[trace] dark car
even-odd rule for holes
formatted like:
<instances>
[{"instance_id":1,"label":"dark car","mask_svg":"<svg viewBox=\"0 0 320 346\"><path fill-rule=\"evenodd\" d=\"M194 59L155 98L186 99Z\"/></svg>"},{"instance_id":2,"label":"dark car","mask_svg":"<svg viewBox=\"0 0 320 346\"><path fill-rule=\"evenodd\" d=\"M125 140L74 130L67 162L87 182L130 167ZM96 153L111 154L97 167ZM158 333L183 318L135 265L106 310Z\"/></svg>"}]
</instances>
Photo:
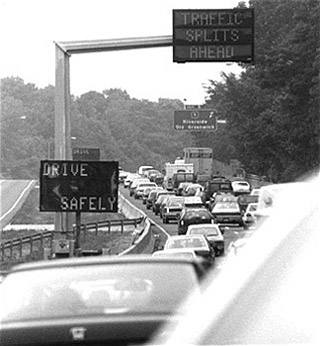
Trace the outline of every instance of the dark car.
<instances>
[{"instance_id":1,"label":"dark car","mask_svg":"<svg viewBox=\"0 0 320 346\"><path fill-rule=\"evenodd\" d=\"M223 201L223 200L215 203L211 212L214 218L215 222L215 223L224 224L236 224L240 226L241 228L243 225L243 220L241 211L239 205L237 201Z\"/></svg>"},{"instance_id":2,"label":"dark car","mask_svg":"<svg viewBox=\"0 0 320 346\"><path fill-rule=\"evenodd\" d=\"M184 197L178 196L169 196L162 210L162 217L163 223L167 223L171 220L177 221L179 216L181 212L184 207Z\"/></svg>"},{"instance_id":3,"label":"dark car","mask_svg":"<svg viewBox=\"0 0 320 346\"><path fill-rule=\"evenodd\" d=\"M171 317L176 308L192 289L200 289L200 281L206 274L203 266L199 266L194 259L180 258L157 258L141 256L111 256L65 259L21 265L13 269L6 277L1 285L0 305L0 322L1 346L15 345L129 345L146 343L164 321Z\"/></svg>"},{"instance_id":4,"label":"dark car","mask_svg":"<svg viewBox=\"0 0 320 346\"><path fill-rule=\"evenodd\" d=\"M189 225L193 224L210 223L214 223L214 218L210 211L205 208L199 208L195 209L189 208L184 208L180 214L179 218L178 219L178 234L186 234Z\"/></svg>"},{"instance_id":5,"label":"dark car","mask_svg":"<svg viewBox=\"0 0 320 346\"><path fill-rule=\"evenodd\" d=\"M204 190L202 195L203 203L207 203L210 199L214 193L218 192L231 193L233 192L232 185L230 180L226 178L221 176L222 177L216 177L210 180L205 183Z\"/></svg>"}]
</instances>

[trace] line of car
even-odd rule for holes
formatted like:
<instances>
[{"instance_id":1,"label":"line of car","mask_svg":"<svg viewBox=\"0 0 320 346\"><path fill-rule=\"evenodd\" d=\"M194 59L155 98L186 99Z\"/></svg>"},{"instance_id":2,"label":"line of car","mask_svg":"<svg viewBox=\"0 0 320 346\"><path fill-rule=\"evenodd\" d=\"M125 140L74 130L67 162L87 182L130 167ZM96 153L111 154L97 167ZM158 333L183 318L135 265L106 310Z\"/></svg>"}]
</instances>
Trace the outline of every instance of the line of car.
<instances>
[{"instance_id":1,"label":"line of car","mask_svg":"<svg viewBox=\"0 0 320 346\"><path fill-rule=\"evenodd\" d=\"M209 243L209 247L213 248L213 257L223 255L225 251L224 246L224 226L234 224L245 228L246 229L255 224L255 211L257 206L258 192L256 189L254 195L248 194L248 183L235 182L241 187L232 195L229 190L225 191L216 191L211 197L211 203L204 203L202 193L204 189L202 185L190 182L182 182L176 190L167 190L160 186L148 186L144 176L131 174L127 176L123 187L130 189L130 195L142 200L147 209L152 209L155 215L159 215L163 223L177 222L177 234L181 236L189 236L196 233L203 235ZM230 185L223 181L227 188L230 189ZM135 191L141 187L141 191L139 194ZM194 229L193 225L201 225ZM183 245L180 251L183 251Z\"/></svg>"}]
</instances>

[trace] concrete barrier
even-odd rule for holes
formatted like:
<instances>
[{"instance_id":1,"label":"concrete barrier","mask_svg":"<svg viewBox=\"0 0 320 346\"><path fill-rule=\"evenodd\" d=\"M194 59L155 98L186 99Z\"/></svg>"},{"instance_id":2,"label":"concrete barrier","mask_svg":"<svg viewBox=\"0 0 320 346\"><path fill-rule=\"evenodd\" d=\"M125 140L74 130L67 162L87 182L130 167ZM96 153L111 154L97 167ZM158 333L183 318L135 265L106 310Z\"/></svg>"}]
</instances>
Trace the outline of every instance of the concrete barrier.
<instances>
[{"instance_id":1,"label":"concrete barrier","mask_svg":"<svg viewBox=\"0 0 320 346\"><path fill-rule=\"evenodd\" d=\"M147 253L151 254L154 248L155 238L152 231L152 225L146 214L136 207L126 199L123 195L119 194L119 210L128 218L136 218L143 217L144 221L138 226L137 232L138 236L133 245L124 251L119 254L120 255L138 254Z\"/></svg>"}]
</instances>

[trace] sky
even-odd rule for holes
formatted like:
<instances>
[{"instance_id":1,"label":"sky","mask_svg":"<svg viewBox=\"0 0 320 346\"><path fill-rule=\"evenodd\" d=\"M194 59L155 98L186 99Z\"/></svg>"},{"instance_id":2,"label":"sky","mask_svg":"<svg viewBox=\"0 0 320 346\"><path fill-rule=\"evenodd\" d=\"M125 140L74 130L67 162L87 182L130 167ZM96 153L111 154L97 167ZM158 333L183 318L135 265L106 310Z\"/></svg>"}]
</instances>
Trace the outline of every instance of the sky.
<instances>
[{"instance_id":1,"label":"sky","mask_svg":"<svg viewBox=\"0 0 320 346\"><path fill-rule=\"evenodd\" d=\"M238 5L239 0L91 0L0 0L0 50L0 78L9 77L20 77L27 83L32 83L41 88L55 84L55 42L66 41L129 38L173 35L172 9L230 9ZM77 96L93 90L99 92L112 88L119 88L126 91L133 98L156 101L160 98L176 98L188 104L203 104L207 95L204 86L209 84L208 80L221 80L221 72L239 74L241 70L237 63L199 62L179 64L173 62L172 46L171 47L154 48L80 54L73 54L70 59L70 74L71 94Z\"/></svg>"}]
</instances>

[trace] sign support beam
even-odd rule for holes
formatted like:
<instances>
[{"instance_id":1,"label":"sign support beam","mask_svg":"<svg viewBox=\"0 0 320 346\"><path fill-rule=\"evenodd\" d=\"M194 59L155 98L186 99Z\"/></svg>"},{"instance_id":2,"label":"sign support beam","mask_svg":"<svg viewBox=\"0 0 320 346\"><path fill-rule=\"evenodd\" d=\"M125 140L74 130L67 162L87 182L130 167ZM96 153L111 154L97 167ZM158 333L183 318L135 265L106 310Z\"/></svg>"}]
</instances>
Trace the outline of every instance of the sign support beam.
<instances>
[{"instance_id":1,"label":"sign support beam","mask_svg":"<svg viewBox=\"0 0 320 346\"><path fill-rule=\"evenodd\" d=\"M68 54L57 45L56 46L56 67L55 76L56 80L55 91L55 159L60 160L67 160L71 159L71 146L70 123L70 76L69 59L70 55ZM72 222L70 216L65 213L55 213L55 231L68 234L72 229Z\"/></svg>"},{"instance_id":2,"label":"sign support beam","mask_svg":"<svg viewBox=\"0 0 320 346\"><path fill-rule=\"evenodd\" d=\"M55 160L71 160L70 109L70 69L69 58L73 54L108 51L123 50L143 48L151 48L172 46L172 36L159 36L155 37L129 38L106 40L76 41L64 42L55 42L56 48L55 94ZM55 232L72 232L72 223L70 217L65 213L55 213Z\"/></svg>"}]
</instances>

